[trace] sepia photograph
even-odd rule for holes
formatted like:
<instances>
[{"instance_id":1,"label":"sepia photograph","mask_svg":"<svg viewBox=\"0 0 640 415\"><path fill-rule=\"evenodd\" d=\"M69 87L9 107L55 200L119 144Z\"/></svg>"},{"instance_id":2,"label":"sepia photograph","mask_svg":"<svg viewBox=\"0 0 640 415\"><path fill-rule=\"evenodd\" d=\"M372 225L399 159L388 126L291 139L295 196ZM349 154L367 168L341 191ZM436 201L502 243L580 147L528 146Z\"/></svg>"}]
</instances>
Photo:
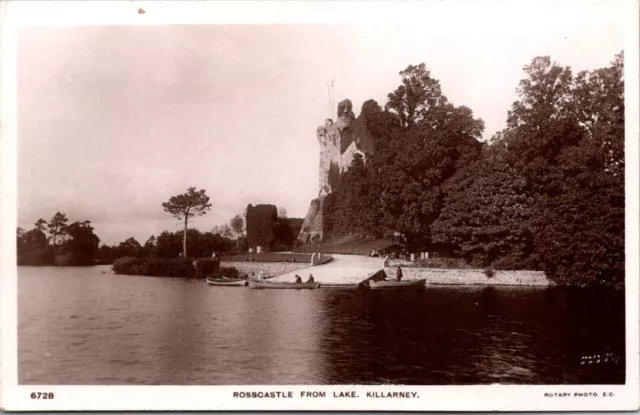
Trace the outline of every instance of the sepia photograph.
<instances>
[{"instance_id":1,"label":"sepia photograph","mask_svg":"<svg viewBox=\"0 0 640 415\"><path fill-rule=\"evenodd\" d=\"M3 46L2 407L8 410L153 409L437 410L638 409L638 211L637 188L638 96L637 1L508 2L237 2L134 3L48 4L5 6Z\"/></svg>"}]
</instances>

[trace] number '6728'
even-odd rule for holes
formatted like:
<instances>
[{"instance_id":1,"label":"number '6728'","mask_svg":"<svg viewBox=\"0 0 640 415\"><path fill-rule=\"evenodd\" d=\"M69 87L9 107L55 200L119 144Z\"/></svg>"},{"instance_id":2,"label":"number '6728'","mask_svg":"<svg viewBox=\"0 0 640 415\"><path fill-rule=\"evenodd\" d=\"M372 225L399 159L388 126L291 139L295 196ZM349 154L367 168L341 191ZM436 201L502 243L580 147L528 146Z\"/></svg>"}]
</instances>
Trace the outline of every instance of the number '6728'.
<instances>
[{"instance_id":1,"label":"number '6728'","mask_svg":"<svg viewBox=\"0 0 640 415\"><path fill-rule=\"evenodd\" d=\"M54 399L54 393L52 392L32 392L30 396L31 398L32 399Z\"/></svg>"}]
</instances>

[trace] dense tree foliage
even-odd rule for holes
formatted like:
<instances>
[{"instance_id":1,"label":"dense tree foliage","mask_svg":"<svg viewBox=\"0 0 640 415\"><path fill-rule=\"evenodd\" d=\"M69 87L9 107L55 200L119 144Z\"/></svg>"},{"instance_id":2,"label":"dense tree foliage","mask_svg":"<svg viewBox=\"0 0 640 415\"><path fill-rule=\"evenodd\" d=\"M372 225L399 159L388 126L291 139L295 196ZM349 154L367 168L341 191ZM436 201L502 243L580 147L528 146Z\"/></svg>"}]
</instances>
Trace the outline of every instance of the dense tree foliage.
<instances>
[{"instance_id":1,"label":"dense tree foliage","mask_svg":"<svg viewBox=\"0 0 640 415\"><path fill-rule=\"evenodd\" d=\"M424 64L410 66L400 72L402 83L389 97L384 109L373 100L365 102L355 125L356 137L364 131L371 139L374 155L365 162L356 157L351 168L335 179L334 191L324 202L330 208L325 219L325 231L332 235L360 233L375 237L399 235L412 252L428 249L435 243L455 245L460 256L475 266L509 268L539 268L558 281L570 284L623 284L624 275L624 60L621 52L609 67L573 74L570 68L556 64L548 57L537 57L524 67L524 77L517 89L518 98L507 115L507 126L488 142L480 141L484 122L475 118L468 107L451 105Z\"/></svg>"},{"instance_id":2,"label":"dense tree foliage","mask_svg":"<svg viewBox=\"0 0 640 415\"><path fill-rule=\"evenodd\" d=\"M297 218L279 217L273 227L273 236L272 243L269 247L269 251L287 251L291 250L300 231L304 220Z\"/></svg>"},{"instance_id":3,"label":"dense tree foliage","mask_svg":"<svg viewBox=\"0 0 640 415\"><path fill-rule=\"evenodd\" d=\"M54 265L55 251L53 246L49 244L48 236L40 228L35 228L28 231L19 229L17 237L17 259L18 265Z\"/></svg>"},{"instance_id":4,"label":"dense tree foliage","mask_svg":"<svg viewBox=\"0 0 640 415\"><path fill-rule=\"evenodd\" d=\"M273 244L274 240L273 229L277 222L277 209L275 205L268 205L264 204L253 206L251 204L247 206L246 221L247 240L249 247L254 249L259 246L266 249Z\"/></svg>"},{"instance_id":5,"label":"dense tree foliage","mask_svg":"<svg viewBox=\"0 0 640 415\"><path fill-rule=\"evenodd\" d=\"M325 222L325 230L329 233L369 234L373 233L377 236L381 236L381 232L370 225L381 222L381 213L378 193L374 190L376 186L372 180L374 176L367 168L361 156L357 152L349 169L342 174L333 193L327 196L325 203L327 213L324 217Z\"/></svg>"},{"instance_id":6,"label":"dense tree foliage","mask_svg":"<svg viewBox=\"0 0 640 415\"><path fill-rule=\"evenodd\" d=\"M113 246L102 245L99 250L98 258L101 263L113 263L116 259L125 257L132 258L161 258L165 259L178 258L183 251L184 231L172 232L164 231L157 237L151 236L142 247L133 237ZM237 252L237 243L233 240L211 232L202 232L196 229L187 229L187 249L191 258L204 258L211 257L213 253L222 253Z\"/></svg>"},{"instance_id":7,"label":"dense tree foliage","mask_svg":"<svg viewBox=\"0 0 640 415\"><path fill-rule=\"evenodd\" d=\"M456 244L469 264L480 267L492 266L503 269L523 268L527 266L527 261L532 249L532 236L527 224L531 216L532 201L526 191L526 181L502 160L500 153L494 148L484 148L482 156L475 162L462 168L443 186L444 200L440 215L433 225L433 238L435 242Z\"/></svg>"},{"instance_id":8,"label":"dense tree foliage","mask_svg":"<svg viewBox=\"0 0 640 415\"><path fill-rule=\"evenodd\" d=\"M284 251L291 250L302 226L303 219L293 218L287 218L287 211L282 207L278 208L274 205L267 205L265 204L253 206L249 204L246 210L246 231L247 237L246 241L249 247L254 249L259 245L263 251Z\"/></svg>"},{"instance_id":9,"label":"dense tree foliage","mask_svg":"<svg viewBox=\"0 0 640 415\"><path fill-rule=\"evenodd\" d=\"M64 247L66 254L71 256L62 264L69 265L91 265L98 251L100 239L93 233L93 228L88 220L82 222L75 222L67 226L65 231L68 237Z\"/></svg>"},{"instance_id":10,"label":"dense tree foliage","mask_svg":"<svg viewBox=\"0 0 640 415\"><path fill-rule=\"evenodd\" d=\"M18 265L67 265L71 266L84 265L92 265L98 253L99 239L94 233L90 221L76 222L69 224L67 216L58 211L48 223L43 219L38 219L33 229L26 231L18 228L17 237L17 259Z\"/></svg>"},{"instance_id":11,"label":"dense tree foliage","mask_svg":"<svg viewBox=\"0 0 640 415\"><path fill-rule=\"evenodd\" d=\"M424 63L416 66L411 65L401 72L402 84L390 95L384 111L375 101L365 101L359 120L365 120L367 133L373 142L374 156L365 164L356 157L352 166L341 178L336 191L336 205L329 222L333 232L353 231L357 230L379 236L390 236L400 233L413 249L418 249L431 241L431 225L439 216L444 196L441 187L459 168L472 162L479 156L481 148L480 138L484 127L482 121L474 118L471 110L466 107L456 107L442 94L439 81L432 78ZM357 130L363 129L357 121Z\"/></svg>"},{"instance_id":12,"label":"dense tree foliage","mask_svg":"<svg viewBox=\"0 0 640 415\"><path fill-rule=\"evenodd\" d=\"M534 250L532 257L535 264L560 281L580 284L591 283L622 284L624 279L624 96L623 55L619 54L610 67L579 73L574 79L569 68L562 68L547 58L537 58L525 68L527 77L520 83L519 98L509 115L508 127L494 141L503 148L509 162L526 180L530 197L534 200L532 216L528 224L533 236Z\"/></svg>"}]
</instances>

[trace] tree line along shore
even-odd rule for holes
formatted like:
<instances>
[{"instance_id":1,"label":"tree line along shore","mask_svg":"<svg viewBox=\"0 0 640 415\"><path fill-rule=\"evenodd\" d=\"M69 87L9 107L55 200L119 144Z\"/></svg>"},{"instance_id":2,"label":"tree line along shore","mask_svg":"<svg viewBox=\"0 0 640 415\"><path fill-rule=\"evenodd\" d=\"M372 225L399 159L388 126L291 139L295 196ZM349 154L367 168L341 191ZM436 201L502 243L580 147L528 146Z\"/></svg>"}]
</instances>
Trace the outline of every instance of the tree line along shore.
<instances>
[{"instance_id":1,"label":"tree line along shore","mask_svg":"<svg viewBox=\"0 0 640 415\"><path fill-rule=\"evenodd\" d=\"M330 176L332 191L326 202L324 244L347 251L350 242L331 245L331 241L354 235L363 240L390 239L402 244L408 252L439 251L442 258L453 258L459 263L486 269L539 269L559 285L624 285L625 261L624 59L622 51L605 67L576 73L547 57L537 57L524 67L524 77L517 86L517 98L506 115L506 127L483 142L484 123L467 106L450 103L425 64L411 65L400 73L401 83L382 105L373 100L364 102L357 123L366 130L375 151L366 161L356 155L349 170ZM89 221L68 223L67 216L59 212L48 222L40 219L30 231L18 229L18 264L23 265L91 265L97 263L113 263L118 257L173 260L211 257L211 253L246 253L249 248L259 246L268 251L302 249L296 240L303 219L288 219L272 205L250 206L227 225L204 232L188 227L190 219L211 209L206 191L191 188L161 205L165 211L184 223L184 230L174 232L165 231L141 244L132 237L114 246L101 245Z\"/></svg>"}]
</instances>

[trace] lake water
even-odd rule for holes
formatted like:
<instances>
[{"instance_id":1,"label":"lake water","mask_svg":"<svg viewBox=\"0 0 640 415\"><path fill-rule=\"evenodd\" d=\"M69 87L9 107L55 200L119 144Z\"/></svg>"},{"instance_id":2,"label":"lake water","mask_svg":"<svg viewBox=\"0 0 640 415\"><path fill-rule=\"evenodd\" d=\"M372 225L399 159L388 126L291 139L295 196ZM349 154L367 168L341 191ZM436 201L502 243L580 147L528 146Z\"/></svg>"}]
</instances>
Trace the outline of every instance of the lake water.
<instances>
[{"instance_id":1,"label":"lake water","mask_svg":"<svg viewBox=\"0 0 640 415\"><path fill-rule=\"evenodd\" d=\"M20 267L18 283L19 297L19 383L24 384L199 384L375 384L380 383L437 385L458 384L569 384L624 383L624 292L533 288L429 287L424 291L349 291L329 289L309 290L255 290L239 287L210 287L204 281L113 275L108 266L80 268ZM600 354L602 362L587 359L583 358ZM614 361L603 361L613 355Z\"/></svg>"}]
</instances>

